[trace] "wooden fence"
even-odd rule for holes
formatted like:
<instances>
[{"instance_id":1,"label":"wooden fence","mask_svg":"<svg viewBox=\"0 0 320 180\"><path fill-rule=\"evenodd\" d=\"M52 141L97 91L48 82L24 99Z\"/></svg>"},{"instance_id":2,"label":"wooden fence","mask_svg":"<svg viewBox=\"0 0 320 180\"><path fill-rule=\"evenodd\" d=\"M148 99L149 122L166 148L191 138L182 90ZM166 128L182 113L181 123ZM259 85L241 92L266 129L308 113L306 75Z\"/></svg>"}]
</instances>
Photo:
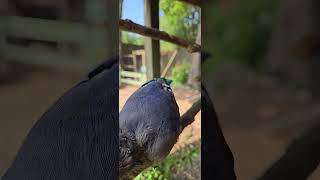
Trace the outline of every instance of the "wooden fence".
<instances>
[{"instance_id":1,"label":"wooden fence","mask_svg":"<svg viewBox=\"0 0 320 180\"><path fill-rule=\"evenodd\" d=\"M9 61L18 61L26 63L30 63L40 65L47 65L59 67L64 67L79 71L87 71L95 66L105 59L118 54L118 36L113 36L119 32L116 26L118 17L118 8L114 8L119 4L117 0L102 1L98 0L85 0L85 18L82 23L68 22L57 20L49 20L34 18L15 16L10 16L6 13L9 9L4 4L1 8L0 19L0 58L2 62ZM30 46L26 46L14 44L7 41L8 37L44 41L57 43L59 48L42 48ZM66 50L67 45L72 45L79 48L76 54ZM7 0L0 0L1 2Z\"/></svg>"},{"instance_id":2,"label":"wooden fence","mask_svg":"<svg viewBox=\"0 0 320 180\"><path fill-rule=\"evenodd\" d=\"M86 24L65 22L61 22L52 20L47 20L32 18L13 16L2 16L2 22L4 22L1 32L4 37L13 37L52 42L56 42L60 44L77 44L81 49L77 55L73 55L65 51L59 50L60 51L37 48L30 46L22 46L8 43L5 40L2 44L0 56L1 58L7 61L11 60L36 64L41 65L48 65L62 67L66 67L79 70L85 70L89 68L87 67L99 63L96 61L100 61L105 58L106 47L101 46L98 50L96 45L93 50L89 47L90 41L90 37L93 32L100 33L105 28L101 27L96 27Z\"/></svg>"}]
</instances>

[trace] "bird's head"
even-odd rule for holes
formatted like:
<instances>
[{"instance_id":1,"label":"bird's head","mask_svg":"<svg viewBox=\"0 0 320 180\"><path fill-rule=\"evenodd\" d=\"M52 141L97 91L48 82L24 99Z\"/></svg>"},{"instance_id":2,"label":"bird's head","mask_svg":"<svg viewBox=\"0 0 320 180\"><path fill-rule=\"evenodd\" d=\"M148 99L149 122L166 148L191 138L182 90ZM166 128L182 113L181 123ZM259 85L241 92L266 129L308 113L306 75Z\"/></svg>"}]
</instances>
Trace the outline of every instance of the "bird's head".
<instances>
[{"instance_id":1,"label":"bird's head","mask_svg":"<svg viewBox=\"0 0 320 180\"><path fill-rule=\"evenodd\" d=\"M151 83L156 83L160 85L162 89L166 90L167 91L172 92L172 90L170 86L173 81L169 79L167 79L163 77L161 78L155 78L152 80L150 80L143 84L141 87L145 87L147 85Z\"/></svg>"}]
</instances>

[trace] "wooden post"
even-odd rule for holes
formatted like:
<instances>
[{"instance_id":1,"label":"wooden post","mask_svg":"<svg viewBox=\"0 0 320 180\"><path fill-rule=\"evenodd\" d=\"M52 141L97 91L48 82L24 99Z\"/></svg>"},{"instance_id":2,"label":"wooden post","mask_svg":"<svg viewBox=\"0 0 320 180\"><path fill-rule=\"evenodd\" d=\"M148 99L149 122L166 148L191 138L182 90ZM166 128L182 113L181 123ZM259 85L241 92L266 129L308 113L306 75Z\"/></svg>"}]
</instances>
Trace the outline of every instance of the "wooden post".
<instances>
[{"instance_id":1,"label":"wooden post","mask_svg":"<svg viewBox=\"0 0 320 180\"><path fill-rule=\"evenodd\" d=\"M0 73L5 73L7 70L7 66L6 62L3 61L5 60L2 55L2 51L5 45L6 41L6 34L5 30L6 26L6 22L5 15L7 14L8 8L8 0L0 0Z\"/></svg>"},{"instance_id":2,"label":"wooden post","mask_svg":"<svg viewBox=\"0 0 320 180\"><path fill-rule=\"evenodd\" d=\"M191 71L189 75L188 82L188 84L197 89L198 89L202 88L200 86L199 80L197 80L201 75L201 54L200 52L196 52L192 54L192 62ZM201 22L198 26L198 34L196 39L196 43L201 45Z\"/></svg>"},{"instance_id":3,"label":"wooden post","mask_svg":"<svg viewBox=\"0 0 320 180\"><path fill-rule=\"evenodd\" d=\"M145 37L145 48L146 60L147 76L147 80L149 80L155 78L160 77L160 45L159 40L153 40L153 39L149 37ZM159 29L159 0L145 0L144 14L145 22L145 26L154 28Z\"/></svg>"},{"instance_id":4,"label":"wooden post","mask_svg":"<svg viewBox=\"0 0 320 180\"><path fill-rule=\"evenodd\" d=\"M88 33L83 42L82 46L84 54L84 60L89 64L88 68L91 68L95 66L100 62L106 59L113 57L118 56L119 42L119 33L118 29L119 13L119 5L117 0L85 0L85 17L88 23Z\"/></svg>"}]
</instances>

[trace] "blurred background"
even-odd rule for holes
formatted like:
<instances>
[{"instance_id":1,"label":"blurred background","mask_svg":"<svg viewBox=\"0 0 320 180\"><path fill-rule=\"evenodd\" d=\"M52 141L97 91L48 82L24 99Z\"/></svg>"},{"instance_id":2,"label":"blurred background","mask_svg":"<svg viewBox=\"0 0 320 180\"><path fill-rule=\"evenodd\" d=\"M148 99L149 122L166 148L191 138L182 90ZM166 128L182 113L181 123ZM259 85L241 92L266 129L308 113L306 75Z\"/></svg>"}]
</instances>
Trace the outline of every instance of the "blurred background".
<instances>
[{"instance_id":1,"label":"blurred background","mask_svg":"<svg viewBox=\"0 0 320 180\"><path fill-rule=\"evenodd\" d=\"M118 1L114 0L103 1L99 0L58 0L54 1L38 0L0 0L0 121L0 176L4 173L11 163L28 132L33 125L40 117L55 101L84 77L91 69L107 59L118 54L118 36L113 36L118 33L118 7Z\"/></svg>"},{"instance_id":2,"label":"blurred background","mask_svg":"<svg viewBox=\"0 0 320 180\"><path fill-rule=\"evenodd\" d=\"M317 168L307 179L313 180L320 179L320 170L318 165L320 158L318 154L320 141L319 136L320 109L319 100L320 88L319 77L319 42L320 12L319 0L217 0L210 1L202 9L202 35L203 39L202 48L213 55L202 66L203 83L208 87L227 141L235 157L235 169L239 180L257 179L282 156L286 153L286 149L295 138L302 137L312 127L318 127L312 130L314 134L306 138L297 140L295 149L291 147L292 156L287 159L287 174ZM304 161L306 155L314 160ZM303 179L297 176L290 179ZM286 179L282 176L276 179Z\"/></svg>"}]
</instances>

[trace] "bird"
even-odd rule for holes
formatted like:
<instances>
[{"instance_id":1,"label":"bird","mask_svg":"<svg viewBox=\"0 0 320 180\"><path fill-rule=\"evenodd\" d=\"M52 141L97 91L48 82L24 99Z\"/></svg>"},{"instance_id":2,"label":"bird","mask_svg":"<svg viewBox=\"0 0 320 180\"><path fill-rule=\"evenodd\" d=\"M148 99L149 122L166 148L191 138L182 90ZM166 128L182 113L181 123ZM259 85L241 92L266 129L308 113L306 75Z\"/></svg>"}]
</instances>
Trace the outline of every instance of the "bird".
<instances>
[{"instance_id":1,"label":"bird","mask_svg":"<svg viewBox=\"0 0 320 180\"><path fill-rule=\"evenodd\" d=\"M97 180L106 179L111 180L118 179L118 150L119 144L118 140L119 128L118 122L119 118L118 96L119 92L118 85L118 57L114 57L106 60L91 71L78 83L63 95L42 115L29 132L11 165L0 180Z\"/></svg>"},{"instance_id":2,"label":"bird","mask_svg":"<svg viewBox=\"0 0 320 180\"><path fill-rule=\"evenodd\" d=\"M123 180L132 179L136 176L143 170L163 160L170 152L175 143L177 142L179 134L179 117L180 119L179 109L174 95L170 86L172 81L165 78L156 78L145 83L130 96L120 112L119 117L119 179Z\"/></svg>"}]
</instances>

